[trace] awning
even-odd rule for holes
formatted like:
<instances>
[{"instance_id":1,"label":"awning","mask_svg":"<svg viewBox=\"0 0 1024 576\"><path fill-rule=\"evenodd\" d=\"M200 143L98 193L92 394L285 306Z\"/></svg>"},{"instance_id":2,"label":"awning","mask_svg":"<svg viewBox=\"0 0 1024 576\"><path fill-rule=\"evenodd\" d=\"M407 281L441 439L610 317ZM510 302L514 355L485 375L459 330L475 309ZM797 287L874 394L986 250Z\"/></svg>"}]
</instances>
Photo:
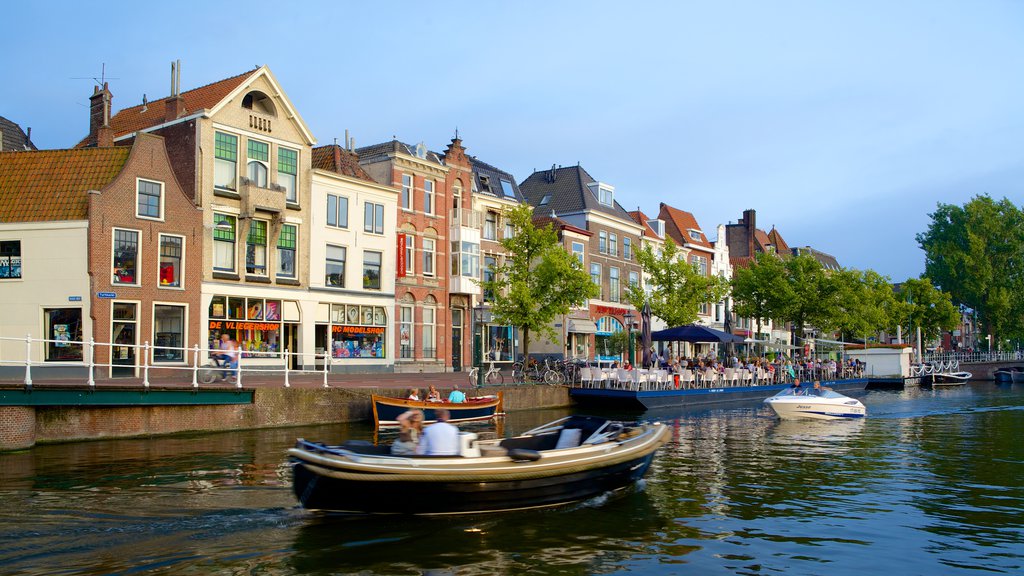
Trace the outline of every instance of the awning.
<instances>
[{"instance_id":1,"label":"awning","mask_svg":"<svg viewBox=\"0 0 1024 576\"><path fill-rule=\"evenodd\" d=\"M592 320L570 319L568 325L568 332L572 333L593 334L597 332L596 324Z\"/></svg>"}]
</instances>

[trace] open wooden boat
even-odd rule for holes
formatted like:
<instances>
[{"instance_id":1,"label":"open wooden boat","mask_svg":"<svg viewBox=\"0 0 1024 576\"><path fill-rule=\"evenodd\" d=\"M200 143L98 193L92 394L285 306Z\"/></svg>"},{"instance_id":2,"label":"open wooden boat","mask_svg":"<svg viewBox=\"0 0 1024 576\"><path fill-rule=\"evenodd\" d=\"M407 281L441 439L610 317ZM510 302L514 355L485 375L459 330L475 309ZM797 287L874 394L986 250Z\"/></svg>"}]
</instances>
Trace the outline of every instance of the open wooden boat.
<instances>
[{"instance_id":1,"label":"open wooden boat","mask_svg":"<svg viewBox=\"0 0 1024 576\"><path fill-rule=\"evenodd\" d=\"M424 411L425 423L436 422L434 410L438 408L446 408L450 414L449 422L455 423L488 420L502 414L502 395L499 391L497 394L478 397L467 397L464 403L454 403L445 401L435 402L372 395L373 415L375 425L379 427L398 426L397 416L409 410L416 409Z\"/></svg>"},{"instance_id":2,"label":"open wooden boat","mask_svg":"<svg viewBox=\"0 0 1024 576\"><path fill-rule=\"evenodd\" d=\"M475 433L460 432L461 456L390 456L390 448L357 441L333 447L300 439L289 452L293 468L293 491L301 504L309 509L351 513L446 514L489 512L559 505L592 497L633 484L647 472L656 450L669 440L669 428L660 422L629 425L592 416L569 416L534 429L521 436L503 439L480 440Z\"/></svg>"}]
</instances>

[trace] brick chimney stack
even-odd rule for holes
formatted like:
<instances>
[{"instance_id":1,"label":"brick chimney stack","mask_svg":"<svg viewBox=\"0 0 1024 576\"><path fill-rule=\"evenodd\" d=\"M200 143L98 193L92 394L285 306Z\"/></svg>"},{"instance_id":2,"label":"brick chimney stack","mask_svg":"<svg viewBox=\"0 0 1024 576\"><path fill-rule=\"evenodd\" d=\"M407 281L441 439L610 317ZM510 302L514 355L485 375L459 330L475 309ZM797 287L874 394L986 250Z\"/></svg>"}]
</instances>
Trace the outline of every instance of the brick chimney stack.
<instances>
[{"instance_id":1,"label":"brick chimney stack","mask_svg":"<svg viewBox=\"0 0 1024 576\"><path fill-rule=\"evenodd\" d=\"M746 228L747 250L747 256L751 257L755 257L755 244L756 222L756 213L754 209L748 209L743 212L743 222Z\"/></svg>"},{"instance_id":2,"label":"brick chimney stack","mask_svg":"<svg viewBox=\"0 0 1024 576\"><path fill-rule=\"evenodd\" d=\"M100 147L109 147L114 145L113 138L113 131L109 124L111 113L112 94L109 90L108 83L104 83L102 89L98 86L94 87L94 93L90 98L90 128L89 135L90 145Z\"/></svg>"}]
</instances>

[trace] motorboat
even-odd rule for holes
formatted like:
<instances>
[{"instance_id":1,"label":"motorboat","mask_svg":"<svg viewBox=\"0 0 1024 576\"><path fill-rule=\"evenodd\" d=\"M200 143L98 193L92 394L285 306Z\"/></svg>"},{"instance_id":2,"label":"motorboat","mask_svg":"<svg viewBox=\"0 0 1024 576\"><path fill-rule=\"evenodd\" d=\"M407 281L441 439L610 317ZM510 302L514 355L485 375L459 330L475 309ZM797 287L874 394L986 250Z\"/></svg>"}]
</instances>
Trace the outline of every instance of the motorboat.
<instances>
[{"instance_id":1,"label":"motorboat","mask_svg":"<svg viewBox=\"0 0 1024 576\"><path fill-rule=\"evenodd\" d=\"M393 456L388 446L376 446L366 441L351 441L335 446L299 439L289 453L293 471L293 491L302 506L308 509L361 514L465 514L553 506L583 500L629 486L645 475L657 449L669 441L669 428L663 423L625 423L592 416L576 415L556 420L515 437L480 439L476 433L460 432L460 454L456 456Z\"/></svg>"},{"instance_id":2,"label":"motorboat","mask_svg":"<svg viewBox=\"0 0 1024 576\"><path fill-rule=\"evenodd\" d=\"M490 420L503 414L502 409L502 395L499 391L497 394L466 398L464 402L459 403L444 401L434 401L414 400L376 395L372 395L372 414L376 427L399 426L398 416L406 411L417 409L424 412L424 423L431 423L436 422L435 410L439 408L447 409L450 414L449 422L455 423Z\"/></svg>"},{"instance_id":3,"label":"motorboat","mask_svg":"<svg viewBox=\"0 0 1024 576\"><path fill-rule=\"evenodd\" d=\"M1018 366L1007 366L994 371L993 376L996 383L1005 383L1024 382L1024 367Z\"/></svg>"},{"instance_id":4,"label":"motorboat","mask_svg":"<svg viewBox=\"0 0 1024 576\"><path fill-rule=\"evenodd\" d=\"M771 407L780 418L785 419L807 418L818 419L842 419L863 418L867 414L864 406L859 400L842 395L832 390L801 387L796 388L790 387L764 400L764 403Z\"/></svg>"},{"instance_id":5,"label":"motorboat","mask_svg":"<svg viewBox=\"0 0 1024 576\"><path fill-rule=\"evenodd\" d=\"M973 378L973 374L965 371L958 372L941 372L932 374L932 386L951 386L963 384Z\"/></svg>"}]
</instances>

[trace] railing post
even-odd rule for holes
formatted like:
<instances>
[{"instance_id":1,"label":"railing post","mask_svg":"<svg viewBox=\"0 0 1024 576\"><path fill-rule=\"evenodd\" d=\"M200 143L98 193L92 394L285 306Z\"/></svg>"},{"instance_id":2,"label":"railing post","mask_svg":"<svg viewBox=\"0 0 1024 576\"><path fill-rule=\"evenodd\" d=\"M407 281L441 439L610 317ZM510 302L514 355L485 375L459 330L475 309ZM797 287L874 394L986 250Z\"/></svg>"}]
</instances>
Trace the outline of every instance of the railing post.
<instances>
[{"instance_id":1,"label":"railing post","mask_svg":"<svg viewBox=\"0 0 1024 576\"><path fill-rule=\"evenodd\" d=\"M235 350L238 355L238 363L236 377L236 388L242 388L242 379L241 350Z\"/></svg>"},{"instance_id":2,"label":"railing post","mask_svg":"<svg viewBox=\"0 0 1024 576\"><path fill-rule=\"evenodd\" d=\"M198 388L198 372L200 368L199 365L199 349L198 344L194 344L193 357L193 363L192 384L193 388Z\"/></svg>"},{"instance_id":3,"label":"railing post","mask_svg":"<svg viewBox=\"0 0 1024 576\"><path fill-rule=\"evenodd\" d=\"M31 368L31 343L32 341L30 332L26 336L26 349L25 372L24 383L26 387L32 387Z\"/></svg>"},{"instance_id":4,"label":"railing post","mask_svg":"<svg viewBox=\"0 0 1024 576\"><path fill-rule=\"evenodd\" d=\"M143 383L146 388L149 388L150 384L149 379L149 350L150 348L148 340L144 342L143 349L144 353L143 364L143 369L144 379Z\"/></svg>"},{"instance_id":5,"label":"railing post","mask_svg":"<svg viewBox=\"0 0 1024 576\"><path fill-rule=\"evenodd\" d=\"M324 360L323 383L323 387L325 388L329 387L328 383L328 379L329 367L331 356L329 350L324 352Z\"/></svg>"},{"instance_id":6,"label":"railing post","mask_svg":"<svg viewBox=\"0 0 1024 576\"><path fill-rule=\"evenodd\" d=\"M95 387L94 371L95 363L95 340L91 336L89 344L89 353L88 376L88 384L91 388Z\"/></svg>"},{"instance_id":7,"label":"railing post","mask_svg":"<svg viewBox=\"0 0 1024 576\"><path fill-rule=\"evenodd\" d=\"M284 368L284 385L286 388L290 387L289 376L289 353L288 349L284 349L284 359L285 363Z\"/></svg>"}]
</instances>

